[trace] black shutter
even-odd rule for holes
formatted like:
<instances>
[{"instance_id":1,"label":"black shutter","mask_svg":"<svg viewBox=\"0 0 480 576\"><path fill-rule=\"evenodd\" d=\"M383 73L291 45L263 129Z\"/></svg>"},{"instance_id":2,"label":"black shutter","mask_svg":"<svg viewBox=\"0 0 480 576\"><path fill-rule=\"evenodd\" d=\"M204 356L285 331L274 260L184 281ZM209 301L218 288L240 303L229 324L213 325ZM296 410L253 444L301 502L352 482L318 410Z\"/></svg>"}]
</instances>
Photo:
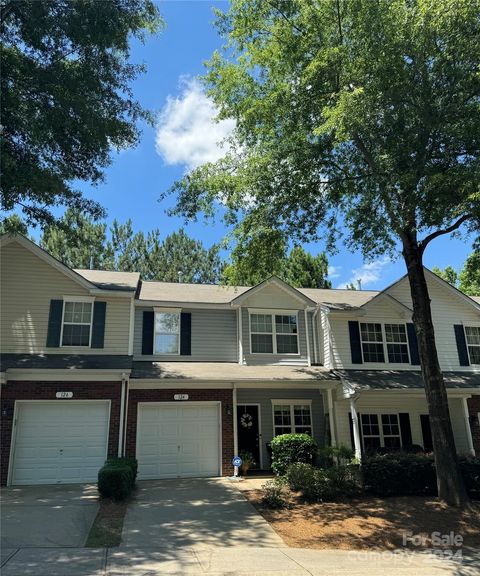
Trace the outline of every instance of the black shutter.
<instances>
[{"instance_id":1,"label":"black shutter","mask_svg":"<svg viewBox=\"0 0 480 576\"><path fill-rule=\"evenodd\" d=\"M104 348L105 321L106 317L106 302L96 301L94 302L93 315L92 333L91 344L91 348Z\"/></svg>"},{"instance_id":2,"label":"black shutter","mask_svg":"<svg viewBox=\"0 0 480 576\"><path fill-rule=\"evenodd\" d=\"M407 323L407 330L408 340L410 355L411 365L420 365L420 360L419 356L417 336L415 330L414 323Z\"/></svg>"},{"instance_id":3,"label":"black shutter","mask_svg":"<svg viewBox=\"0 0 480 576\"><path fill-rule=\"evenodd\" d=\"M464 325L454 325L455 335L458 354L460 366L470 366L465 334L464 329Z\"/></svg>"},{"instance_id":4,"label":"black shutter","mask_svg":"<svg viewBox=\"0 0 480 576\"><path fill-rule=\"evenodd\" d=\"M63 307L63 300L51 300L50 305L49 318L48 325L47 340L46 347L60 347L60 339L62 323Z\"/></svg>"},{"instance_id":5,"label":"black shutter","mask_svg":"<svg viewBox=\"0 0 480 576\"><path fill-rule=\"evenodd\" d=\"M348 321L350 338L351 355L352 363L355 364L363 364L362 357L359 324L357 321Z\"/></svg>"},{"instance_id":6,"label":"black shutter","mask_svg":"<svg viewBox=\"0 0 480 576\"><path fill-rule=\"evenodd\" d=\"M181 312L180 333L180 355L191 355L191 313L187 313Z\"/></svg>"},{"instance_id":7,"label":"black shutter","mask_svg":"<svg viewBox=\"0 0 480 576\"><path fill-rule=\"evenodd\" d=\"M433 452L433 443L430 422L430 418L428 414L421 414L420 417L422 433L423 443L423 447L425 452Z\"/></svg>"},{"instance_id":8,"label":"black shutter","mask_svg":"<svg viewBox=\"0 0 480 576\"><path fill-rule=\"evenodd\" d=\"M142 339L142 355L153 355L154 324L154 311L144 311L143 314Z\"/></svg>"},{"instance_id":9,"label":"black shutter","mask_svg":"<svg viewBox=\"0 0 480 576\"><path fill-rule=\"evenodd\" d=\"M410 418L408 413L399 413L399 417L400 431L401 436L402 446L412 446L412 438L410 422Z\"/></svg>"}]
</instances>

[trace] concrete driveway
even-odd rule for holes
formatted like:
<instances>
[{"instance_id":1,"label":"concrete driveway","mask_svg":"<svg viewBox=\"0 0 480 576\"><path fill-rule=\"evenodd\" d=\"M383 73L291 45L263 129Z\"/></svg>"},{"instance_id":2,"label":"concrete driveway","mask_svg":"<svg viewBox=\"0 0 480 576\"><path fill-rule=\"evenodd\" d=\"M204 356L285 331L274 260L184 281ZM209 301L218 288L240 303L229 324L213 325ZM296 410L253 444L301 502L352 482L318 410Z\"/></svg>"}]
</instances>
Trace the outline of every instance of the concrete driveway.
<instances>
[{"instance_id":1,"label":"concrete driveway","mask_svg":"<svg viewBox=\"0 0 480 576\"><path fill-rule=\"evenodd\" d=\"M40 548L83 547L94 519L98 510L98 493L95 485L49 485L41 486L9 487L2 490L0 502L1 508L1 531L0 546L2 550L2 555L7 555L9 550L13 551L19 548Z\"/></svg>"},{"instance_id":2,"label":"concrete driveway","mask_svg":"<svg viewBox=\"0 0 480 576\"><path fill-rule=\"evenodd\" d=\"M164 548L172 550L179 548L189 548L193 546L237 546L278 547L283 545L283 541L234 486L227 479L184 479L180 480L148 481L138 482L135 496L127 511L122 538L122 547L147 549L152 548Z\"/></svg>"}]
</instances>

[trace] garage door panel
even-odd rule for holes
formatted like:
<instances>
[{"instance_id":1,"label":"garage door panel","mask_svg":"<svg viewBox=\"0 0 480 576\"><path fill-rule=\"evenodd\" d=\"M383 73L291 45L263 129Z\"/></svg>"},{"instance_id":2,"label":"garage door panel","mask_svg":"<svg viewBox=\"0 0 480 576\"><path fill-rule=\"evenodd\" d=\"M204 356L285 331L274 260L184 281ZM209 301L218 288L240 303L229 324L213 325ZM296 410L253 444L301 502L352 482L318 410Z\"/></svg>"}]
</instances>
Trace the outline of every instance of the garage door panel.
<instances>
[{"instance_id":1,"label":"garage door panel","mask_svg":"<svg viewBox=\"0 0 480 576\"><path fill-rule=\"evenodd\" d=\"M11 483L18 484L74 483L96 481L98 471L105 461L108 441L108 424L109 402L90 402L70 401L68 402L37 402L19 403L17 411L17 421Z\"/></svg>"},{"instance_id":2,"label":"garage door panel","mask_svg":"<svg viewBox=\"0 0 480 576\"><path fill-rule=\"evenodd\" d=\"M137 456L139 463L139 478L149 479L160 478L215 476L219 474L219 416L218 405L197 405L191 404L174 406L170 405L139 405L138 412L137 439Z\"/></svg>"}]
</instances>

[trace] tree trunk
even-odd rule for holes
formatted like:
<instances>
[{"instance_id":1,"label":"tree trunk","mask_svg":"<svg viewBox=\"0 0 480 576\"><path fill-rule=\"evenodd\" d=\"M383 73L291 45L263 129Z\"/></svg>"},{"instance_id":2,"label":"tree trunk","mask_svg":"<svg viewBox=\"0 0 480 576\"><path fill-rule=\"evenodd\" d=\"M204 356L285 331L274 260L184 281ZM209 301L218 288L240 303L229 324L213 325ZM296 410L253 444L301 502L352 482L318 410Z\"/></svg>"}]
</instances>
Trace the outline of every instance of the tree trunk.
<instances>
[{"instance_id":1,"label":"tree trunk","mask_svg":"<svg viewBox=\"0 0 480 576\"><path fill-rule=\"evenodd\" d=\"M418 341L422 373L429 410L434 453L437 476L438 497L453 507L467 504L469 500L458 464L449 410L446 390L438 359L431 310L430 299L423 266L423 251L415 240L403 240L403 255L407 266L408 276L413 304L413 319Z\"/></svg>"}]
</instances>

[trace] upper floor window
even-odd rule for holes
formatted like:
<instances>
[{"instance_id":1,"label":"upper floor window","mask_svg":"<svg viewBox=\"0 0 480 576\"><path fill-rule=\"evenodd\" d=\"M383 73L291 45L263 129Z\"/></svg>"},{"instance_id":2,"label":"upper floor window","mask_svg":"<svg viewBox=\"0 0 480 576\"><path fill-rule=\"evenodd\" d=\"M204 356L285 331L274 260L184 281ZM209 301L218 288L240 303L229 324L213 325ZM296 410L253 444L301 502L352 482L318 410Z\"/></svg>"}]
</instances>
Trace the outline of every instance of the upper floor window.
<instances>
[{"instance_id":1,"label":"upper floor window","mask_svg":"<svg viewBox=\"0 0 480 576\"><path fill-rule=\"evenodd\" d=\"M385 324L382 331L382 324L378 323L360 323L360 328L363 358L364 362L385 363L385 350L387 355L389 363L410 363L406 328L404 324Z\"/></svg>"},{"instance_id":2,"label":"upper floor window","mask_svg":"<svg viewBox=\"0 0 480 576\"><path fill-rule=\"evenodd\" d=\"M274 431L274 436L293 433L304 433L312 436L312 427L311 406L309 402L283 400L273 401Z\"/></svg>"},{"instance_id":3,"label":"upper floor window","mask_svg":"<svg viewBox=\"0 0 480 576\"><path fill-rule=\"evenodd\" d=\"M91 342L91 332L93 316L93 302L89 301L71 301L65 300L63 308L62 336L61 341L61 346L72 346L89 347Z\"/></svg>"},{"instance_id":4,"label":"upper floor window","mask_svg":"<svg viewBox=\"0 0 480 576\"><path fill-rule=\"evenodd\" d=\"M169 354L178 355L180 352L180 312L155 312L155 326L154 349L154 354Z\"/></svg>"},{"instance_id":5,"label":"upper floor window","mask_svg":"<svg viewBox=\"0 0 480 576\"><path fill-rule=\"evenodd\" d=\"M261 354L298 354L298 335L297 318L296 314L272 314L264 313L260 314L252 313L250 317L251 347L251 352Z\"/></svg>"},{"instance_id":6,"label":"upper floor window","mask_svg":"<svg viewBox=\"0 0 480 576\"><path fill-rule=\"evenodd\" d=\"M469 353L470 359L471 364L480 364L480 327L465 326L465 332L467 345Z\"/></svg>"}]
</instances>

